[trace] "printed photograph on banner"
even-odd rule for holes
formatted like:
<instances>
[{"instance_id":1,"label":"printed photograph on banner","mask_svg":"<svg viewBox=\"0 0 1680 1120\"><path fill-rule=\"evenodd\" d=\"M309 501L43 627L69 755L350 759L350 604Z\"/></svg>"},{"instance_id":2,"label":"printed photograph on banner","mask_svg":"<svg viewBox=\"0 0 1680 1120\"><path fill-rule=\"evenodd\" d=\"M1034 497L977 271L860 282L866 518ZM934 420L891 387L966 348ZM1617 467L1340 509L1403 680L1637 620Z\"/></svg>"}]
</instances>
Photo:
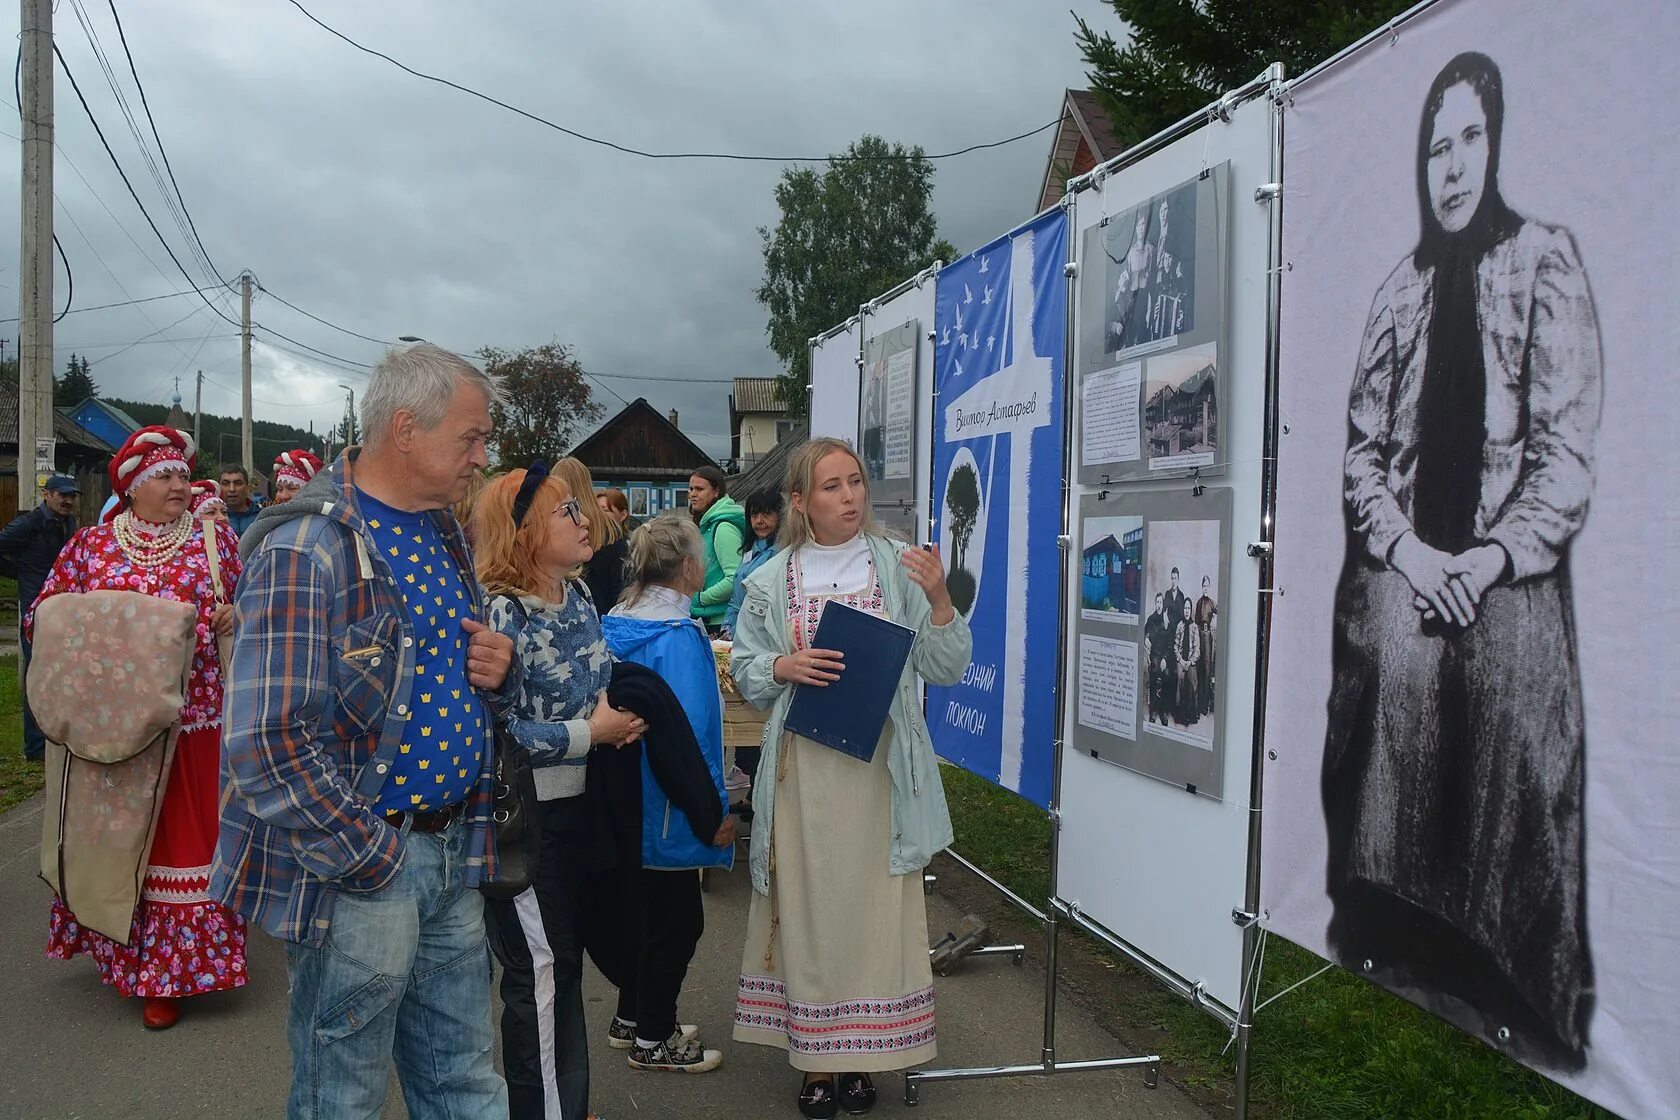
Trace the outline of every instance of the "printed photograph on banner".
<instances>
[{"instance_id":1,"label":"printed photograph on banner","mask_svg":"<svg viewBox=\"0 0 1680 1120\"><path fill-rule=\"evenodd\" d=\"M1182 470L1211 466L1217 459L1219 406L1218 347L1214 342L1168 354L1152 356L1144 362L1144 393L1143 426L1148 446L1148 466L1151 471Z\"/></svg>"},{"instance_id":2,"label":"printed photograph on banner","mask_svg":"<svg viewBox=\"0 0 1680 1120\"><path fill-rule=\"evenodd\" d=\"M1088 518L1084 522L1084 540L1081 555L1080 610L1084 621L1107 622L1133 626L1138 625L1143 579L1142 563L1144 522L1141 516Z\"/></svg>"},{"instance_id":3,"label":"printed photograph on banner","mask_svg":"<svg viewBox=\"0 0 1680 1120\"><path fill-rule=\"evenodd\" d=\"M631 486L628 491L627 502L630 516L644 519L650 516L650 489L645 486Z\"/></svg>"},{"instance_id":4,"label":"printed photograph on banner","mask_svg":"<svg viewBox=\"0 0 1680 1120\"><path fill-rule=\"evenodd\" d=\"M906 480L912 478L915 400L916 322L866 340L861 400L860 451L868 477L872 482Z\"/></svg>"},{"instance_id":5,"label":"printed photograph on banner","mask_svg":"<svg viewBox=\"0 0 1680 1120\"><path fill-rule=\"evenodd\" d=\"M1407 23L1399 44L1364 52L1293 91L1295 117L1286 131L1279 407L1289 426L1278 447L1276 570L1269 666L1266 744L1263 894L1270 929L1360 974L1621 1116L1673 1116L1680 1091L1674 1041L1680 1003L1680 776L1672 750L1680 725L1673 604L1680 600L1680 513L1666 461L1680 390L1672 369L1680 328L1667 295L1680 287L1672 235L1653 235L1648 215L1671 208L1680 147L1656 138L1680 92L1669 44L1680 40L1680 8L1666 0L1633 0L1580 13L1506 0L1435 6Z\"/></svg>"},{"instance_id":6,"label":"printed photograph on banner","mask_svg":"<svg viewBox=\"0 0 1680 1120\"><path fill-rule=\"evenodd\" d=\"M1105 349L1116 354L1141 353L1173 347L1179 335L1191 333L1196 327L1197 189L1195 180L1165 192L1109 219L1103 240L1109 297L1104 318Z\"/></svg>"},{"instance_id":7,"label":"printed photograph on banner","mask_svg":"<svg viewBox=\"0 0 1680 1120\"><path fill-rule=\"evenodd\" d=\"M1144 623L1144 642L1148 659L1146 675L1146 717L1153 733L1210 750L1213 742L1217 684L1215 666L1218 620L1221 526L1218 520L1152 520L1147 521L1144 592L1150 607Z\"/></svg>"},{"instance_id":8,"label":"printed photograph on banner","mask_svg":"<svg viewBox=\"0 0 1680 1120\"><path fill-rule=\"evenodd\" d=\"M947 480L939 525L939 549L947 564L947 584L955 609L969 619L979 599L981 576L984 571L987 534L987 490L973 452L965 446L956 448Z\"/></svg>"}]
</instances>

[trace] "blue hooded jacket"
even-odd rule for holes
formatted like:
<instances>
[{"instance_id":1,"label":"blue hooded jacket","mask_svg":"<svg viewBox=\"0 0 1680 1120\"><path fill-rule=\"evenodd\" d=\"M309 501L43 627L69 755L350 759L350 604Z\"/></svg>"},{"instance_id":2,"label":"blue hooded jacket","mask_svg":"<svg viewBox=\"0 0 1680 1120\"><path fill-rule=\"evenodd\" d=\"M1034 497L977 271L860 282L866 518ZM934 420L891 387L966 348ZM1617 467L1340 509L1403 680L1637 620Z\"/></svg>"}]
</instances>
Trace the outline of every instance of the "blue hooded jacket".
<instances>
[{"instance_id":1,"label":"blue hooded jacket","mask_svg":"<svg viewBox=\"0 0 1680 1120\"><path fill-rule=\"evenodd\" d=\"M724 788L721 699L710 642L701 626L692 620L653 620L610 614L601 618L602 631L613 658L638 664L659 673L683 706L699 745L721 809L726 814L729 807ZM642 764L642 861L645 868L671 870L733 866L734 847L714 848L695 837L686 814L671 801L655 778L644 753Z\"/></svg>"}]
</instances>

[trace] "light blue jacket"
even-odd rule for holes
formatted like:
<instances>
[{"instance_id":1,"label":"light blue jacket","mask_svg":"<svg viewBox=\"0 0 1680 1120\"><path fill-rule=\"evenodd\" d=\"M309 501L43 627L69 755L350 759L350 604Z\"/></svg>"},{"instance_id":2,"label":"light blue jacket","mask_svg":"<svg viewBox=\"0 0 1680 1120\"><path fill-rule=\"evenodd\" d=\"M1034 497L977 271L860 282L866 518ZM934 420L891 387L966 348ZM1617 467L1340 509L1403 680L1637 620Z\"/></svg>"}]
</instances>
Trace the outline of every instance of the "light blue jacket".
<instances>
[{"instance_id":1,"label":"light blue jacket","mask_svg":"<svg viewBox=\"0 0 1680 1120\"><path fill-rule=\"evenodd\" d=\"M894 876L920 872L936 852L952 844L953 832L946 799L922 709L917 675L934 684L957 684L972 657L972 636L961 614L942 627L929 624L931 607L923 591L910 580L898 557L908 546L879 536L867 538L891 619L918 631L889 713L893 733L888 758L892 779L892 837L889 847L889 870ZM743 697L760 709L769 709L753 796L755 819L761 824L752 831L749 863L754 887L761 895L769 893L769 861L778 761L783 742L782 725L794 687L774 680L772 668L776 658L794 652L788 625L787 574L793 551L784 549L749 577L731 656L731 673Z\"/></svg>"},{"instance_id":2,"label":"light blue jacket","mask_svg":"<svg viewBox=\"0 0 1680 1120\"><path fill-rule=\"evenodd\" d=\"M742 559L736 574L734 591L723 621L723 629L732 636L738 622L738 616L745 597L745 581L776 553L776 541L772 538L757 538Z\"/></svg>"}]
</instances>

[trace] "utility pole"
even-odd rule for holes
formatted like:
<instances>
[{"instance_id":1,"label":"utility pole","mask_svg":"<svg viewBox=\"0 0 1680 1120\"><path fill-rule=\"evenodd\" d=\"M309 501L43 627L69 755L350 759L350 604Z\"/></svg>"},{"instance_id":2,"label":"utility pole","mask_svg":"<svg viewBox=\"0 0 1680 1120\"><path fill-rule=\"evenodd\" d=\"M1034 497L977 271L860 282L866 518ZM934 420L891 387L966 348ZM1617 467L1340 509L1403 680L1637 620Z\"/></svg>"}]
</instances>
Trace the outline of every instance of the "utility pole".
<instances>
[{"instance_id":1,"label":"utility pole","mask_svg":"<svg viewBox=\"0 0 1680 1120\"><path fill-rule=\"evenodd\" d=\"M50 472L53 453L53 196L53 0L20 0L20 64L22 136L21 225L18 292L19 310L18 508L25 512L39 504L41 450Z\"/></svg>"},{"instance_id":2,"label":"utility pole","mask_svg":"<svg viewBox=\"0 0 1680 1120\"><path fill-rule=\"evenodd\" d=\"M193 437L195 448L202 449L201 432L202 404L202 389L204 378L201 369L197 373L197 380L195 398L194 423Z\"/></svg>"},{"instance_id":3,"label":"utility pole","mask_svg":"<svg viewBox=\"0 0 1680 1120\"><path fill-rule=\"evenodd\" d=\"M241 274L242 304L242 411L241 434L242 463L248 475L254 470L254 456L252 432L252 364L251 347L252 343L250 310L251 306L251 276L248 271Z\"/></svg>"},{"instance_id":4,"label":"utility pole","mask_svg":"<svg viewBox=\"0 0 1680 1120\"><path fill-rule=\"evenodd\" d=\"M344 437L343 446L348 447L358 443L356 428L356 417L354 403L354 391L352 387L339 382L338 387L344 389L348 395L348 404L344 427Z\"/></svg>"}]
</instances>

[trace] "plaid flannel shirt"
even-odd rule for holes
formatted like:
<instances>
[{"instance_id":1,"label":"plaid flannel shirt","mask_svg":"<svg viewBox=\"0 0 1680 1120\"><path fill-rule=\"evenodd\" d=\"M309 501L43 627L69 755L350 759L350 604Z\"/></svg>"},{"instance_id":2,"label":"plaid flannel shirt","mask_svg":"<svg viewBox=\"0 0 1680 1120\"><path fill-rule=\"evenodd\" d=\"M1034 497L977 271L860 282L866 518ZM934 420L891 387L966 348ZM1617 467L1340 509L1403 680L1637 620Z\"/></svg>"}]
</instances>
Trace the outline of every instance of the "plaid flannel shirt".
<instances>
[{"instance_id":1,"label":"plaid flannel shirt","mask_svg":"<svg viewBox=\"0 0 1680 1120\"><path fill-rule=\"evenodd\" d=\"M355 499L351 456L343 456L288 504L264 512L246 543L247 560L235 606L236 634L225 704L219 837L211 874L211 896L282 940L319 945L326 935L339 891L374 891L390 882L400 867L404 836L372 809L400 744L415 679L414 632L395 579L366 531ZM467 869L469 886L495 877L494 831L490 828L494 739L485 743L482 766L466 812L476 854ZM449 510L431 514L471 592L473 617L483 619L483 599L461 529ZM484 698L498 712L505 712L522 676L516 660L502 688Z\"/></svg>"}]
</instances>

